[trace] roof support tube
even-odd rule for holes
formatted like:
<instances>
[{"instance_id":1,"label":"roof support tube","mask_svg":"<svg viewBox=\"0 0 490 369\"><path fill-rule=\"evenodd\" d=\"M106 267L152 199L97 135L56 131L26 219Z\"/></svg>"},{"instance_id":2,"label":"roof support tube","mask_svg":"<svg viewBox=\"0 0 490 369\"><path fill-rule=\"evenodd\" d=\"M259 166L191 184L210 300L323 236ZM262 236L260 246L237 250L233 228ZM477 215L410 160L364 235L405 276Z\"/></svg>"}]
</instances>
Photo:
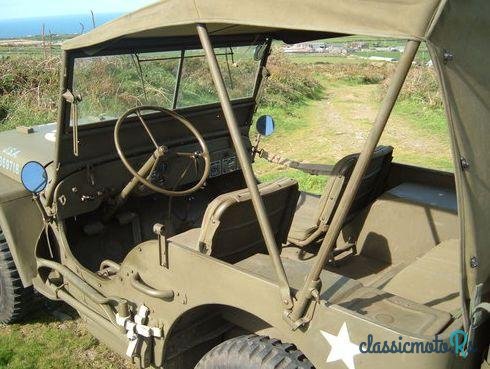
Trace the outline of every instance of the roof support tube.
<instances>
[{"instance_id":1,"label":"roof support tube","mask_svg":"<svg viewBox=\"0 0 490 369\"><path fill-rule=\"evenodd\" d=\"M259 192L256 180L251 166L250 155L245 148L225 84L205 25L203 24L198 24L197 29L200 40L203 47L213 80L215 86L217 90L220 101L237 156L248 188L251 194L252 203L255 210L268 252L271 257L278 279L283 304L286 309L290 309L292 305L291 293L285 270L280 258L279 252L263 202Z\"/></svg>"},{"instance_id":2,"label":"roof support tube","mask_svg":"<svg viewBox=\"0 0 490 369\"><path fill-rule=\"evenodd\" d=\"M358 159L350 179L322 243L320 250L303 286L296 296L297 301L289 318L294 322L301 320L307 307L309 302L313 297L314 291L319 282L320 274L335 245L336 241L351 207L364 174L369 166L372 156L382 134L416 54L420 44L420 41L409 40L406 44L404 52L398 64L390 85L372 129L363 149Z\"/></svg>"}]
</instances>

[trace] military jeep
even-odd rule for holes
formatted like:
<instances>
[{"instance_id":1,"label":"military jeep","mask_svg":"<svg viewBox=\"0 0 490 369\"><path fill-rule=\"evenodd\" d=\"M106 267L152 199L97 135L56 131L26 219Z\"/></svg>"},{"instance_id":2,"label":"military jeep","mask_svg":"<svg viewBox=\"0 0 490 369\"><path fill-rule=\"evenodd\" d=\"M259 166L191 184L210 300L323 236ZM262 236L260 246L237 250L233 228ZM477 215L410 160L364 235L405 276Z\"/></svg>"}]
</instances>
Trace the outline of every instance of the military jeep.
<instances>
[{"instance_id":1,"label":"military jeep","mask_svg":"<svg viewBox=\"0 0 490 369\"><path fill-rule=\"evenodd\" d=\"M95 336L142 368L381 368L479 368L488 365L490 247L490 169L487 147L490 134L490 76L485 62L490 34L490 3L482 0L362 1L209 1L171 0L158 2L63 43L58 123L1 133L0 224L0 322L18 322L32 309L33 289L50 299L63 301L76 309ZM408 40L363 151L347 156L333 166L298 164L297 169L331 175L322 197L299 191L297 182L289 177L261 184L250 165L254 159L275 157L260 147L260 138L274 131L274 118L264 115L257 120L258 140L250 140L252 121L268 75L267 62L275 39L288 44L347 35L368 35ZM377 145L418 49L425 41L439 78L446 109L455 167L455 174L395 163L396 147Z\"/></svg>"}]
</instances>

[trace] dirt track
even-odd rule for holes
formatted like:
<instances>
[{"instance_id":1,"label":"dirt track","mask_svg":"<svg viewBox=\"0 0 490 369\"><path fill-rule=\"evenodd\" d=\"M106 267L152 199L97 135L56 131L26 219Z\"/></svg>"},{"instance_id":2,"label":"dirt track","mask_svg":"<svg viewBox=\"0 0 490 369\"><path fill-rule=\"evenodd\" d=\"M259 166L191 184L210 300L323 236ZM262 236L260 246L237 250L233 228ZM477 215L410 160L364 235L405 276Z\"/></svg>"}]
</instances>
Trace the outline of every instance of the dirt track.
<instances>
[{"instance_id":1,"label":"dirt track","mask_svg":"<svg viewBox=\"0 0 490 369\"><path fill-rule=\"evenodd\" d=\"M303 117L302 128L289 132L282 132L278 121L278 134L273 136L264 142L264 147L268 150L296 160L315 163L333 164L344 156L361 150L374 121L380 104L378 85L349 85L337 83L331 84L326 83L326 92L324 98L314 102L307 108ZM381 140L381 144L394 146L395 161L440 169L448 169L450 161L450 148L448 135L435 134L423 129L414 121L403 115L399 114L395 111L392 115Z\"/></svg>"}]
</instances>

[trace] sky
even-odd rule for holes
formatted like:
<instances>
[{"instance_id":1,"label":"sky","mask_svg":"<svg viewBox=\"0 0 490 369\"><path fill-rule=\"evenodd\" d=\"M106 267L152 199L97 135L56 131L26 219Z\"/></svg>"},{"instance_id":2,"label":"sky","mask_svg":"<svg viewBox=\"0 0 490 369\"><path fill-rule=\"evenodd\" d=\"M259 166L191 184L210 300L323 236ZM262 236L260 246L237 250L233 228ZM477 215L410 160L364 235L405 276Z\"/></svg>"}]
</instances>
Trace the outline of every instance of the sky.
<instances>
[{"instance_id":1,"label":"sky","mask_svg":"<svg viewBox=\"0 0 490 369\"><path fill-rule=\"evenodd\" d=\"M84 14L89 13L91 9L95 14L129 12L155 2L157 0L0 0L0 20L41 17L51 16Z\"/></svg>"}]
</instances>

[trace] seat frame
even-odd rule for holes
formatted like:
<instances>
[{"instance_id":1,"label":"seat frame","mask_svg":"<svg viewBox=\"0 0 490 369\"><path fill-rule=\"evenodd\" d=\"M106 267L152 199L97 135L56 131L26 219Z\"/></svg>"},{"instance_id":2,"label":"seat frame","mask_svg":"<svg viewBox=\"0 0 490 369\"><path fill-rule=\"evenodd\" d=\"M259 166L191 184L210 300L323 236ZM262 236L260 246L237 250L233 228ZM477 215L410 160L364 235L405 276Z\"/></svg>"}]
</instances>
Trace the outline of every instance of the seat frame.
<instances>
[{"instance_id":1,"label":"seat frame","mask_svg":"<svg viewBox=\"0 0 490 369\"><path fill-rule=\"evenodd\" d=\"M322 195L318 201L318 208L314 219L316 219L316 230L310 235L304 239L299 239L289 236L288 241L293 244L301 247L309 245L316 240L326 232L352 173L354 167L359 157L360 153L354 153L344 157L336 163L332 170L332 178L328 182ZM384 158L380 171L373 173L368 170L363 180L369 179L375 174L379 177L373 188L368 191L356 194L356 199L367 194L370 196L360 204L354 203L351 209L352 214L356 212L362 208L362 204L367 204L373 201L383 192L385 182L389 172L388 167L392 160L393 147L389 146L378 146L375 151L372 158L371 167L375 163L376 159ZM347 249L352 249L352 245L348 245ZM351 215L346 221L350 219Z\"/></svg>"}]
</instances>

